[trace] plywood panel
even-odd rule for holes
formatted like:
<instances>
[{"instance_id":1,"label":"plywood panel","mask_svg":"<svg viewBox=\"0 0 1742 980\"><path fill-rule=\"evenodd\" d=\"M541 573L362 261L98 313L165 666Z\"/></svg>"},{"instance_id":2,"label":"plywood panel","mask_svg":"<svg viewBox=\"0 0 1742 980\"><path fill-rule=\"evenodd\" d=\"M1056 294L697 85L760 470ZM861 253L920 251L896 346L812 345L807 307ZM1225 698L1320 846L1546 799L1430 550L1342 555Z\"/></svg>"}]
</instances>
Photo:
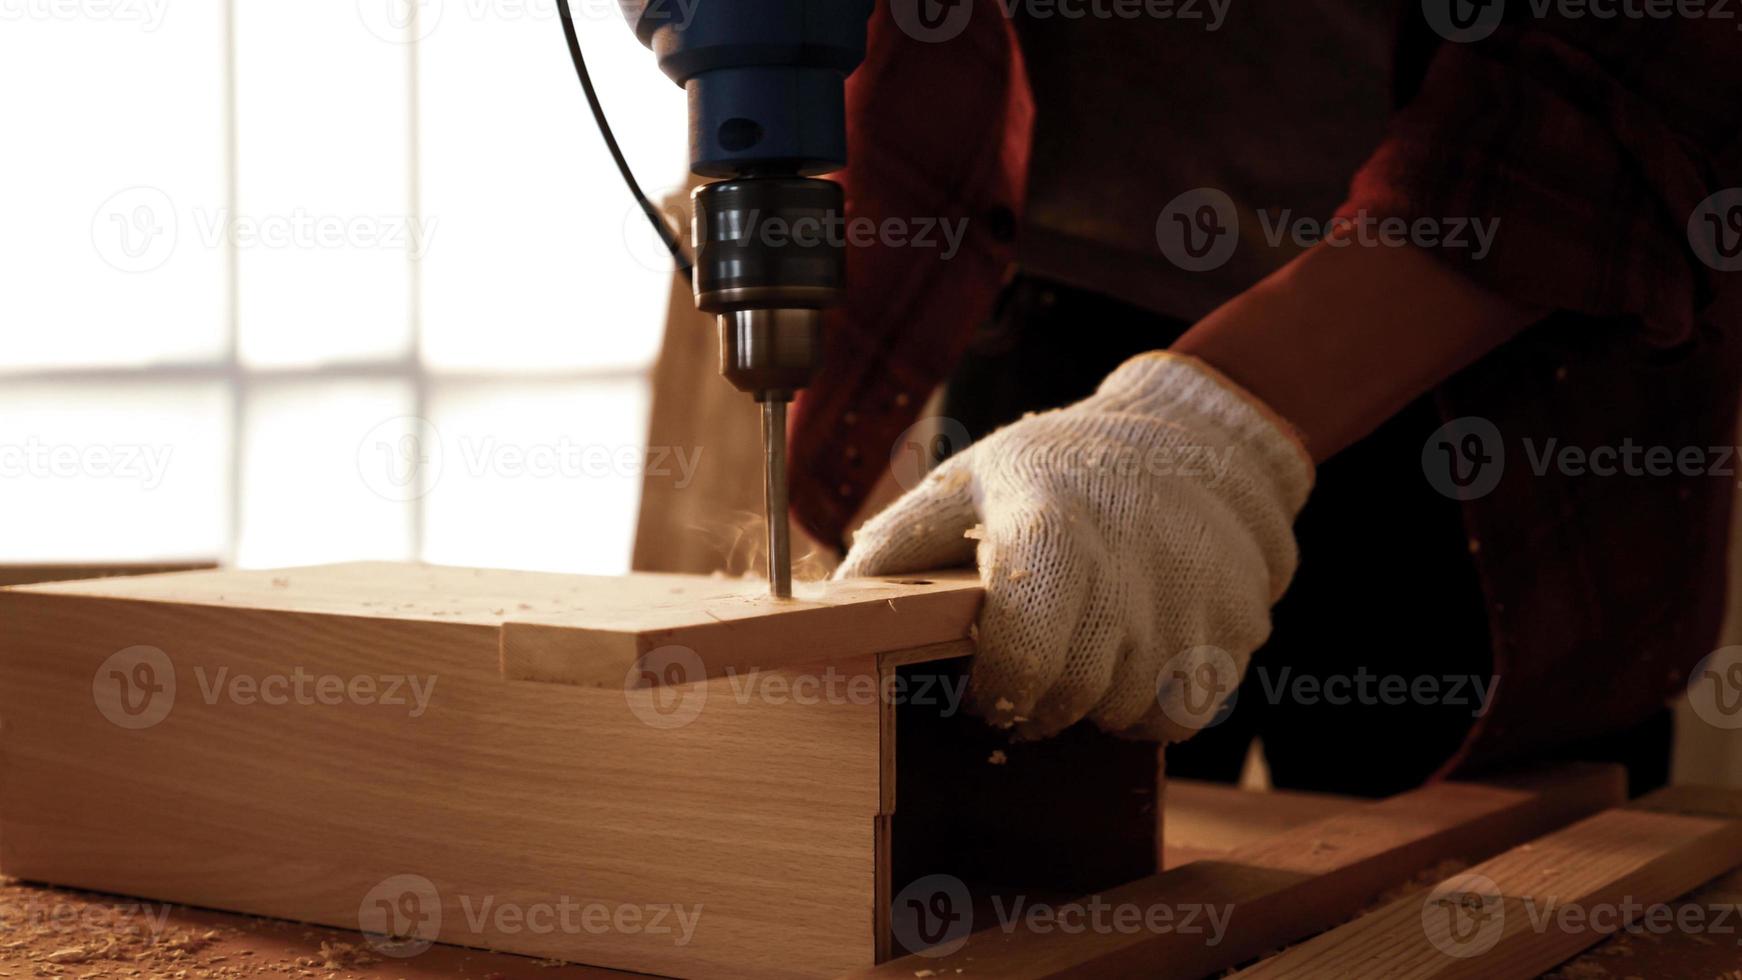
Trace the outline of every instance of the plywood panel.
<instances>
[{"instance_id":1,"label":"plywood panel","mask_svg":"<svg viewBox=\"0 0 1742 980\"><path fill-rule=\"evenodd\" d=\"M513 681L500 673L501 624L514 615L605 616L655 591L696 586L706 597L694 610L743 599L740 584L681 578L621 581L379 564L268 572L203 572L27 587L0 592L0 853L0 870L22 878L347 927L398 908L401 928L434 930L426 938L672 975L831 975L872 963L876 928L877 827L882 810L881 705L876 699L766 697L761 681L797 675L766 672L656 690ZM840 678L877 677L874 655L831 658ZM922 590L893 600L957 602L959 594ZM563 907L574 907L574 925L547 925ZM676 909L695 912L688 932ZM826 646L803 655L830 659Z\"/></svg>"}]
</instances>

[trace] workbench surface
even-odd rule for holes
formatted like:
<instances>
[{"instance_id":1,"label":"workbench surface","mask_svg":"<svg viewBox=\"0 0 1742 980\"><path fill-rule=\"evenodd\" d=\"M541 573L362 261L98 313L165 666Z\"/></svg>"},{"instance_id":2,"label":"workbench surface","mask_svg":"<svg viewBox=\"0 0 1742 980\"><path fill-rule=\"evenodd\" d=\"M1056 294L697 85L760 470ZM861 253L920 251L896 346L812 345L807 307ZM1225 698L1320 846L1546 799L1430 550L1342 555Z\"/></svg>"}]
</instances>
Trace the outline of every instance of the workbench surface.
<instances>
[{"instance_id":1,"label":"workbench surface","mask_svg":"<svg viewBox=\"0 0 1742 980\"><path fill-rule=\"evenodd\" d=\"M349 980L596 980L634 975L438 944L405 959L382 955L355 932L0 881L0 978L65 977L80 980L116 980L133 977L174 977L180 980L226 980L278 976ZM1224 787L1175 780L1169 787L1166 814L1168 864L1207 858L1262 837L1355 805L1357 801L1315 794L1256 794ZM1545 976L1577 980L1667 977L1742 980L1740 936L1672 934L1623 934L1611 938ZM1734 871L1687 897L1684 902L1742 905L1742 871Z\"/></svg>"}]
</instances>

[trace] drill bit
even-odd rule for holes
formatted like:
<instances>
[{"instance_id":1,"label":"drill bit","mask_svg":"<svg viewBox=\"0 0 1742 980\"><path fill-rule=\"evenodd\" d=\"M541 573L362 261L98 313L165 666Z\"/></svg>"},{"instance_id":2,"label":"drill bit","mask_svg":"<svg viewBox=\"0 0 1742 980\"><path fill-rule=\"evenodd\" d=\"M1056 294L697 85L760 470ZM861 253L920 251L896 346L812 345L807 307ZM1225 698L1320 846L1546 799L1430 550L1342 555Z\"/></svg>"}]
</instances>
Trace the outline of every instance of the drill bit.
<instances>
[{"instance_id":1,"label":"drill bit","mask_svg":"<svg viewBox=\"0 0 1742 980\"><path fill-rule=\"evenodd\" d=\"M768 577L771 595L777 598L791 598L791 563L788 518L788 490L786 466L786 430L787 400L769 395L761 401L762 432L765 468L765 507L768 541Z\"/></svg>"}]
</instances>

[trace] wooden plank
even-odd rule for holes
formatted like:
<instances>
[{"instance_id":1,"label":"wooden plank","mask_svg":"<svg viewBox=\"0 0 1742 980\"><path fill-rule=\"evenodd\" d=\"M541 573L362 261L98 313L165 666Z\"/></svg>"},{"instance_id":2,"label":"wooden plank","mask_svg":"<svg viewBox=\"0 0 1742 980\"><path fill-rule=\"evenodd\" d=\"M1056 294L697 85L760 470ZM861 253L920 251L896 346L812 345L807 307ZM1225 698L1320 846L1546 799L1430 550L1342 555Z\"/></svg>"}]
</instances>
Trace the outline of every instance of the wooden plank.
<instances>
[{"instance_id":1,"label":"wooden plank","mask_svg":"<svg viewBox=\"0 0 1742 980\"><path fill-rule=\"evenodd\" d=\"M428 621L485 626L501 630L500 660L507 678L619 689L639 656L664 646L681 646L693 653L702 677L843 659L966 639L982 593L972 571L915 578L797 584L793 600L773 600L762 581L659 574L610 577L362 562L284 570L229 570L21 587L33 593L96 596L228 609L277 610L383 620Z\"/></svg>"},{"instance_id":2,"label":"wooden plank","mask_svg":"<svg viewBox=\"0 0 1742 980\"><path fill-rule=\"evenodd\" d=\"M1232 851L1225 860L1199 861L1078 901L1081 908L1164 910L1172 916L1166 928L1044 931L992 922L947 956L905 956L856 975L907 979L924 970L966 977L1203 977L1340 923L1387 890L1446 859L1481 859L1624 800L1624 776L1618 767L1578 766L1490 784L1441 783L1327 818ZM1201 930L1208 909L1226 912L1226 928L1214 937ZM1189 910L1196 910L1200 931L1186 931L1178 922Z\"/></svg>"},{"instance_id":3,"label":"wooden plank","mask_svg":"<svg viewBox=\"0 0 1742 980\"><path fill-rule=\"evenodd\" d=\"M189 561L183 562L140 563L104 563L0 565L0 587L72 580L140 575L216 568L216 561Z\"/></svg>"},{"instance_id":4,"label":"wooden plank","mask_svg":"<svg viewBox=\"0 0 1742 980\"><path fill-rule=\"evenodd\" d=\"M1444 881L1425 893L1405 897L1236 975L1251 980L1281 977L1332 980L1358 974L1399 978L1533 978L1635 920L1648 909L1666 903L1742 862L1742 820L1623 808L1604 812L1518 847Z\"/></svg>"},{"instance_id":5,"label":"wooden plank","mask_svg":"<svg viewBox=\"0 0 1742 980\"><path fill-rule=\"evenodd\" d=\"M1553 980L1619 980L1626 977L1649 978L1712 978L1716 980L1738 980L1738 919L1742 917L1742 871L1732 871L1666 907L1664 912L1645 917L1545 975ZM1676 923L1701 924L1697 929L1686 929Z\"/></svg>"},{"instance_id":6,"label":"wooden plank","mask_svg":"<svg viewBox=\"0 0 1742 980\"><path fill-rule=\"evenodd\" d=\"M387 565L354 565L272 572L203 572L0 590L0 719L0 871L29 879L357 929L382 887L403 899L407 874L432 886L408 924L433 925L436 940L678 976L818 976L870 965L875 950L877 834L883 793L881 699L764 697L747 684L812 677L792 669L659 690L515 682L500 673L500 626L514 615L628 616L634 597L694 586L694 618L742 597L736 584L686 578L614 580ZM555 930L534 928L528 912L548 921L553 904L663 917L663 932L586 920ZM839 656L819 645L803 655L827 661L844 684L878 676L875 655ZM123 684L172 679L168 694ZM677 908L700 910L685 935ZM788 632L828 640L812 623ZM863 609L848 605L840 614L864 625ZM388 704L386 686L397 679L399 704Z\"/></svg>"},{"instance_id":7,"label":"wooden plank","mask_svg":"<svg viewBox=\"0 0 1742 980\"><path fill-rule=\"evenodd\" d=\"M1164 835L1164 868L1174 868L1195 860L1223 858L1236 849L1258 843L1278 834L1364 805L1370 801L1331 794L1280 790L1252 791L1230 785L1188 780L1171 780L1166 787Z\"/></svg>"},{"instance_id":8,"label":"wooden plank","mask_svg":"<svg viewBox=\"0 0 1742 980\"><path fill-rule=\"evenodd\" d=\"M772 599L763 581L691 579L684 593L628 597L620 611L598 609L518 615L502 625L502 661L505 675L511 679L610 687L619 686L626 671L647 653L675 645L695 655L693 673L711 677L967 640L983 595L975 572L944 572L918 579L864 579L795 584L792 600Z\"/></svg>"}]
</instances>

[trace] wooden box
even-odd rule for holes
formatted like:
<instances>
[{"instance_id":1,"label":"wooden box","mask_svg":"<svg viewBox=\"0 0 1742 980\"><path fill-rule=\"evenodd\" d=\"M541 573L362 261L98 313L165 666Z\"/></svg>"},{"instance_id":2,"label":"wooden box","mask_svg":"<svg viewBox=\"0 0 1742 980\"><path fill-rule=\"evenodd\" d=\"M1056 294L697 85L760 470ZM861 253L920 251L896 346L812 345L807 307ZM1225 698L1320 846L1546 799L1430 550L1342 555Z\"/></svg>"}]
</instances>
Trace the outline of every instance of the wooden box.
<instances>
[{"instance_id":1,"label":"wooden box","mask_svg":"<svg viewBox=\"0 0 1742 980\"><path fill-rule=\"evenodd\" d=\"M953 711L980 591L969 578L805 585L790 603L765 598L758 583L669 575L603 578L387 564L350 564L278 571L211 571L25 586L0 593L0 872L23 879L359 929L387 955L414 955L434 940L672 976L824 976L864 967L892 953L891 897L911 878L938 872L1019 889L1101 887L1155 870L1159 776L1155 748L1074 732L1055 742L998 749L1003 737Z\"/></svg>"}]
</instances>

